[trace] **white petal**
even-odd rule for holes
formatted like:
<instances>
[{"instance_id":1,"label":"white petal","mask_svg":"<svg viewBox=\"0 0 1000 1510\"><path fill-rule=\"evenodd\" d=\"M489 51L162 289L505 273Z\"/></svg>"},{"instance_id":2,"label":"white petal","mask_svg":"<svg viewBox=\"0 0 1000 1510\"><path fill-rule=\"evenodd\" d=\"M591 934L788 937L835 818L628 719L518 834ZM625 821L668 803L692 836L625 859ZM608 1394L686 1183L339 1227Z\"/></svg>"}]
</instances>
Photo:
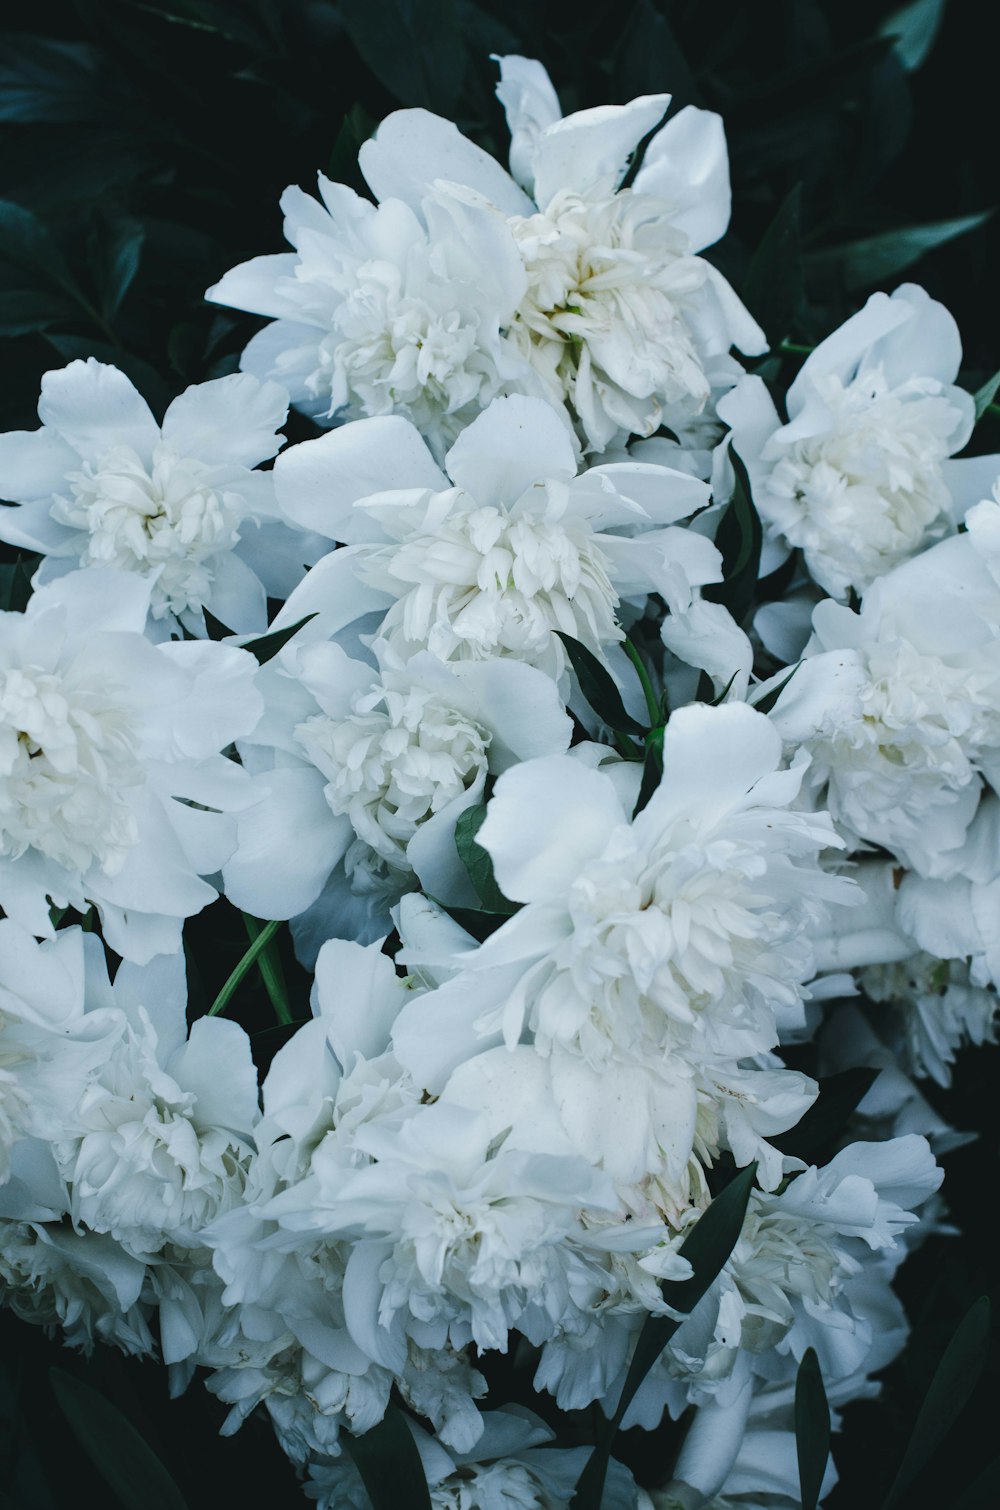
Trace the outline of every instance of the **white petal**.
<instances>
[{"instance_id":1,"label":"white petal","mask_svg":"<svg viewBox=\"0 0 1000 1510\"><path fill-rule=\"evenodd\" d=\"M25 502L36 499L47 499L64 488L66 472L79 469L80 455L58 434L45 426L33 431L16 431L0 434L0 497L15 502Z\"/></svg>"},{"instance_id":2,"label":"white petal","mask_svg":"<svg viewBox=\"0 0 1000 1510\"><path fill-rule=\"evenodd\" d=\"M301 412L316 417L319 424L329 423L330 397L317 398L309 383L317 365L319 337L315 325L300 323L306 316L298 311L299 321L279 319L264 326L248 343L240 357L240 370L253 376L260 381L275 380L287 390L291 402Z\"/></svg>"},{"instance_id":3,"label":"white petal","mask_svg":"<svg viewBox=\"0 0 1000 1510\"><path fill-rule=\"evenodd\" d=\"M539 133L562 118L562 113L557 94L543 65L536 60L514 55L495 57L500 66L500 80L496 86L496 94L504 108L511 139L509 158L511 174L530 195L534 185L534 159Z\"/></svg>"},{"instance_id":4,"label":"white petal","mask_svg":"<svg viewBox=\"0 0 1000 1510\"><path fill-rule=\"evenodd\" d=\"M235 905L261 919L292 918L316 901L328 877L354 836L348 819L333 816L323 794L323 778L313 768L279 768L255 781L261 799L238 815L236 850L222 871L225 893Z\"/></svg>"},{"instance_id":5,"label":"white petal","mask_svg":"<svg viewBox=\"0 0 1000 1510\"><path fill-rule=\"evenodd\" d=\"M221 1018L202 1017L193 1024L188 1041L170 1061L169 1071L185 1091L194 1092L197 1098L194 1114L197 1124L202 1127L216 1127L248 1137L259 1117L257 1076L251 1053L250 1041L244 1029L235 1022Z\"/></svg>"},{"instance_id":6,"label":"white petal","mask_svg":"<svg viewBox=\"0 0 1000 1510\"><path fill-rule=\"evenodd\" d=\"M794 418L805 403L814 378L834 372L846 383L853 377L864 354L877 342L912 318L912 308L901 300L894 300L884 293L878 292L870 296L864 307L824 340L808 357L787 395L788 414Z\"/></svg>"},{"instance_id":7,"label":"white petal","mask_svg":"<svg viewBox=\"0 0 1000 1510\"><path fill-rule=\"evenodd\" d=\"M577 112L552 124L539 137L534 159L536 204L544 210L558 191L565 189L584 194L599 187L604 194L612 192L623 177L628 160L638 144L662 119L670 103L670 95L661 94L639 97L625 105L605 105Z\"/></svg>"},{"instance_id":8,"label":"white petal","mask_svg":"<svg viewBox=\"0 0 1000 1510\"><path fill-rule=\"evenodd\" d=\"M958 373L962 354L961 339L956 321L944 305L929 297L924 289L914 284L905 284L893 291L892 300L909 306L910 318L878 341L871 356L882 365L889 383L894 386L916 376L932 377L946 384L953 383Z\"/></svg>"},{"instance_id":9,"label":"white petal","mask_svg":"<svg viewBox=\"0 0 1000 1510\"><path fill-rule=\"evenodd\" d=\"M347 544L372 539L372 521L365 511L353 508L358 500L383 492L406 489L445 490L448 485L415 427L401 416L387 416L359 420L287 449L277 458L273 471L277 500L286 516L302 527Z\"/></svg>"},{"instance_id":10,"label":"white petal","mask_svg":"<svg viewBox=\"0 0 1000 1510\"><path fill-rule=\"evenodd\" d=\"M496 160L464 137L452 123L421 108L393 112L379 126L374 136L362 145L359 154L360 169L378 200L400 199L419 214L423 195L431 182L443 179L478 191L507 215L530 215L534 207Z\"/></svg>"},{"instance_id":11,"label":"white petal","mask_svg":"<svg viewBox=\"0 0 1000 1510\"><path fill-rule=\"evenodd\" d=\"M44 425L50 426L87 461L96 462L113 446L131 446L144 463L149 463L160 432L150 409L128 378L116 368L89 358L73 361L63 369L48 372L43 376L38 411Z\"/></svg>"},{"instance_id":12,"label":"white petal","mask_svg":"<svg viewBox=\"0 0 1000 1510\"><path fill-rule=\"evenodd\" d=\"M315 564L288 599L270 626L273 631L290 627L312 613L315 617L298 632L296 640L300 646L330 638L366 614L387 609L393 600L390 596L359 581L356 570L357 561L364 558L366 546L355 546L333 551Z\"/></svg>"},{"instance_id":13,"label":"white petal","mask_svg":"<svg viewBox=\"0 0 1000 1510\"><path fill-rule=\"evenodd\" d=\"M731 196L727 147L722 119L715 113L688 105L671 117L649 144L633 186L637 192L653 194L667 201L672 210L671 221L688 235L694 253L720 240L728 227L731 208Z\"/></svg>"},{"instance_id":14,"label":"white petal","mask_svg":"<svg viewBox=\"0 0 1000 1510\"><path fill-rule=\"evenodd\" d=\"M219 281L207 290L204 297L208 301L256 314L272 317L298 317L297 305L284 293L278 291L279 280L293 279L299 259L295 252L255 257L227 271Z\"/></svg>"},{"instance_id":15,"label":"white petal","mask_svg":"<svg viewBox=\"0 0 1000 1510\"><path fill-rule=\"evenodd\" d=\"M776 770L781 759L782 747L780 734L767 717L742 704L733 703L715 708L695 703L672 714L665 731L663 756L664 778L638 821L661 823L680 813L719 814L734 806L741 806L756 783Z\"/></svg>"},{"instance_id":16,"label":"white petal","mask_svg":"<svg viewBox=\"0 0 1000 1510\"><path fill-rule=\"evenodd\" d=\"M120 572L111 568L94 567L72 572L37 590L29 601L27 615L34 617L57 607L64 615L69 634L78 637L94 634L99 631L129 631L141 633L146 621L151 589L151 582L132 572Z\"/></svg>"},{"instance_id":17,"label":"white petal","mask_svg":"<svg viewBox=\"0 0 1000 1510\"><path fill-rule=\"evenodd\" d=\"M332 939L323 945L317 958L312 1010L326 1022L329 1041L345 1073L353 1067L356 1054L367 1060L376 1058L388 1049L393 1024L408 995L407 989L397 976L391 959L381 951L383 939L364 947L348 940Z\"/></svg>"},{"instance_id":18,"label":"white petal","mask_svg":"<svg viewBox=\"0 0 1000 1510\"><path fill-rule=\"evenodd\" d=\"M541 399L513 396L494 400L462 433L446 456L445 464L452 481L483 506L512 505L534 484L547 479L569 480L576 476L577 467L570 435L554 410Z\"/></svg>"},{"instance_id":19,"label":"white petal","mask_svg":"<svg viewBox=\"0 0 1000 1510\"><path fill-rule=\"evenodd\" d=\"M275 433L287 418L288 394L278 383L261 382L247 373L236 373L187 388L167 409L163 424L163 437L174 444L182 456L194 457L213 464L228 463L250 468L275 456L284 437Z\"/></svg>"},{"instance_id":20,"label":"white petal","mask_svg":"<svg viewBox=\"0 0 1000 1510\"><path fill-rule=\"evenodd\" d=\"M492 733L489 754L490 770L497 775L518 762L541 756L560 753L568 748L573 726L553 681L541 671L512 659L458 662L453 671L461 695L455 702Z\"/></svg>"},{"instance_id":21,"label":"white petal","mask_svg":"<svg viewBox=\"0 0 1000 1510\"><path fill-rule=\"evenodd\" d=\"M177 711L174 733L174 745L187 756L203 758L223 750L233 741L249 735L263 712L263 700L253 684L257 665L252 655L236 647L208 641L189 641L163 644L158 651L170 664L182 670L191 679L183 707Z\"/></svg>"},{"instance_id":22,"label":"white petal","mask_svg":"<svg viewBox=\"0 0 1000 1510\"><path fill-rule=\"evenodd\" d=\"M599 771L588 769L567 755L545 757L510 768L499 778L484 821L477 834L477 842L491 854L498 884L505 895L516 901L548 900L561 894L577 876L582 865L602 853L612 833L627 820L611 782Z\"/></svg>"},{"instance_id":23,"label":"white petal","mask_svg":"<svg viewBox=\"0 0 1000 1510\"><path fill-rule=\"evenodd\" d=\"M220 622L238 634L261 636L267 631L267 602L263 585L251 567L234 552L218 557L214 564L212 584L205 605Z\"/></svg>"}]
</instances>

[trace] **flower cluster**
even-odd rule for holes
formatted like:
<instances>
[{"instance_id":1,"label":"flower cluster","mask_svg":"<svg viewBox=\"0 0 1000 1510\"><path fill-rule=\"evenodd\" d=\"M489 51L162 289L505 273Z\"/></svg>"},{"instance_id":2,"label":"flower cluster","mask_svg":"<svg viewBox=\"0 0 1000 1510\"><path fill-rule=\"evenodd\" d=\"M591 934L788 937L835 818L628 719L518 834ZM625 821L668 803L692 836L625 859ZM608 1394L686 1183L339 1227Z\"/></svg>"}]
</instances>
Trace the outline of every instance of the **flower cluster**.
<instances>
[{"instance_id":1,"label":"flower cluster","mask_svg":"<svg viewBox=\"0 0 1000 1510\"><path fill-rule=\"evenodd\" d=\"M604 1506L798 1504L792 1401L802 1358L815 1353L834 1408L870 1393L907 1334L891 1281L909 1246L935 1222L945 1128L912 1081L947 1083L958 1047L994 1035L1000 979L1000 457L959 457L976 421L952 316L915 284L878 295L816 348L782 394L758 325L704 253L729 223L728 163L720 118L658 95L565 116L539 62L502 57L498 90L511 131L510 171L429 111L391 114L359 155L374 202L320 176L320 203L292 187L281 200L291 252L256 257L222 276L207 297L269 318L232 373L186 389L158 421L122 372L90 358L44 376L37 431L0 435L0 538L37 555L28 607L0 615L0 1272L6 1304L87 1349L98 1341L161 1359L178 1391L200 1370L233 1431L260 1407L321 1508L367 1503L351 1442L399 1410L438 1510L565 1507L589 1457L523 1407L488 1399L495 1355L511 1353L561 1411L625 1409L625 1427L689 1419L670 1482L651 1497L612 1463ZM183 923L213 903L243 912L287 1037L260 1074L229 985L210 1011L188 1010ZM818 1150L796 1132L823 1091L781 1052L808 1043L820 1072L872 1064L882 1071L860 1111ZM693 1307L683 1299L715 1201L735 1180L747 1184L742 1228ZM272 950L284 923L286 959L312 980L308 1011L290 1012ZM679 1323L639 1381L632 1366L654 1321ZM754 607L743 586L748 566L787 584ZM281 451L289 401L318 431Z\"/></svg>"}]
</instances>

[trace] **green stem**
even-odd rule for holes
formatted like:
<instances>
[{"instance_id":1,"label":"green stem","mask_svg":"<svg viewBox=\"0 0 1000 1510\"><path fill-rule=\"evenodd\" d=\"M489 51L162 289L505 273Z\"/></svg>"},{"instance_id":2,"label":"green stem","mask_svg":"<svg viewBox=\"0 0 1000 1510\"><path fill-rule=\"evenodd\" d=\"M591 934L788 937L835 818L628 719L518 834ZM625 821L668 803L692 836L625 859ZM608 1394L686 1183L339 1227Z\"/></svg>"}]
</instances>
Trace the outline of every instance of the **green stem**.
<instances>
[{"instance_id":1,"label":"green stem","mask_svg":"<svg viewBox=\"0 0 1000 1510\"><path fill-rule=\"evenodd\" d=\"M257 963L261 976L275 1012L279 1025L289 1025L294 1021L279 956L273 939L258 959ZM259 920L244 912L243 917L246 930L251 941L255 941L264 925Z\"/></svg>"},{"instance_id":2,"label":"green stem","mask_svg":"<svg viewBox=\"0 0 1000 1510\"><path fill-rule=\"evenodd\" d=\"M780 343L780 348L781 353L791 355L801 355L806 356L811 355L815 347L785 340Z\"/></svg>"},{"instance_id":3,"label":"green stem","mask_svg":"<svg viewBox=\"0 0 1000 1510\"><path fill-rule=\"evenodd\" d=\"M218 994L207 1015L217 1015L225 1009L242 981L282 925L284 920L275 920L267 923L253 941L233 970Z\"/></svg>"},{"instance_id":4,"label":"green stem","mask_svg":"<svg viewBox=\"0 0 1000 1510\"><path fill-rule=\"evenodd\" d=\"M638 651L632 642L627 637L624 643L624 649L632 662L637 672L644 694L651 725L656 725L660 721L659 701L656 695L651 679L644 663Z\"/></svg>"}]
</instances>

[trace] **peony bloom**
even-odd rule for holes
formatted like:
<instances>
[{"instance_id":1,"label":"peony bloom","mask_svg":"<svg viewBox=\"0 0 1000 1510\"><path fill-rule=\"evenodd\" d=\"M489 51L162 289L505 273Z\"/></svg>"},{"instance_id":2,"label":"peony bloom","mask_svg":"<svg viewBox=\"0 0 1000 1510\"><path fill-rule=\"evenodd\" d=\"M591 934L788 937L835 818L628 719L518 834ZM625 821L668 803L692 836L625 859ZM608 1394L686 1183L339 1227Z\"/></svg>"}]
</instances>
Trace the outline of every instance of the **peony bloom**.
<instances>
[{"instance_id":1,"label":"peony bloom","mask_svg":"<svg viewBox=\"0 0 1000 1510\"><path fill-rule=\"evenodd\" d=\"M305 560L315 558L315 545L278 518L270 474L250 470L275 455L284 437L275 433L287 416L287 393L276 384L237 374L190 387L169 405L161 427L124 373L93 358L44 374L37 431L0 434L0 489L19 506L0 509L0 539L43 554L35 585L45 584L79 567L107 567L135 573L149 582L150 635L159 640L182 632L205 636L204 608L235 632L262 632L267 626L266 593L286 596L303 574Z\"/></svg>"},{"instance_id":2,"label":"peony bloom","mask_svg":"<svg viewBox=\"0 0 1000 1510\"><path fill-rule=\"evenodd\" d=\"M553 682L540 671L511 659L443 663L424 651L396 669L349 658L337 644L326 642L300 647L294 641L257 674L266 713L250 741L241 741L242 760L255 774L256 801L239 815L237 848L223 869L225 892L236 904L262 918L293 917L299 955L311 961L324 938L347 935L364 944L390 929L389 908L419 883L446 903L476 906L478 902L455 848L455 825L462 813L483 799L486 779L522 759L566 750L573 729Z\"/></svg>"},{"instance_id":3,"label":"peony bloom","mask_svg":"<svg viewBox=\"0 0 1000 1510\"><path fill-rule=\"evenodd\" d=\"M812 578L836 599L863 593L886 572L956 530L965 511L978 496L986 464L1000 471L1000 458L949 461L968 441L976 415L973 397L953 384L962 358L958 331L951 314L916 285L904 284L891 295L874 293L863 309L819 345L807 359L787 395L789 422L784 426L761 378L745 377L720 401L719 416L731 427L733 443L749 469L757 508L767 530L764 571L777 567L792 547L800 547Z\"/></svg>"},{"instance_id":4,"label":"peony bloom","mask_svg":"<svg viewBox=\"0 0 1000 1510\"><path fill-rule=\"evenodd\" d=\"M416 431L401 418L365 421L288 449L275 466L279 503L293 521L348 545L314 566L274 622L289 627L311 612L318 615L299 638L337 634L367 615L380 615L376 637L387 659L401 661L427 649L443 661L512 657L559 677L567 663L556 630L570 634L606 662L624 636L616 617L620 601L659 592L676 610L688 607L698 587L721 578L721 556L705 537L675 525L708 503L708 486L694 478L653 464L627 462L594 468L579 475L570 439L549 406L536 398L500 398L467 429L447 454L447 477L438 469Z\"/></svg>"},{"instance_id":5,"label":"peony bloom","mask_svg":"<svg viewBox=\"0 0 1000 1510\"><path fill-rule=\"evenodd\" d=\"M633 185L619 187L633 152L659 124L671 101L668 95L643 96L624 106L603 106L562 117L558 99L543 66L533 60L512 56L499 59L502 78L497 90L511 127L511 178L449 123L421 109L390 114L359 154L360 167L377 198L396 197L415 207L431 183L443 179L480 195L504 214L520 253L527 284L509 328L509 340L530 366L533 383L574 423L587 451L599 452L631 435L650 436L663 422L681 431L705 411L715 387L729 387L741 371L728 355L733 344L752 356L766 350L766 339L723 277L696 253L720 238L728 226L730 199L726 148L720 118L688 106L653 135Z\"/></svg>"},{"instance_id":6,"label":"peony bloom","mask_svg":"<svg viewBox=\"0 0 1000 1510\"><path fill-rule=\"evenodd\" d=\"M254 727L263 705L253 687L254 659L244 651L206 641L152 645L143 635L152 583L130 573L96 569L73 573L34 593L25 612L0 614L0 905L38 936L52 934L49 906L97 907L108 944L126 958L141 962L179 947L182 921L215 898L215 888L202 878L216 873L236 846L234 810L251 798L250 778L219 752Z\"/></svg>"},{"instance_id":7,"label":"peony bloom","mask_svg":"<svg viewBox=\"0 0 1000 1510\"><path fill-rule=\"evenodd\" d=\"M839 843L827 816L791 810L802 770L780 771L780 738L762 714L736 704L682 709L669 720L664 743L665 780L633 821L612 776L567 756L527 762L501 777L477 839L490 854L501 890L525 906L478 949L462 955L450 980L404 1009L393 1033L397 1055L423 1085L463 1104L491 1110L497 1129L511 1125L528 1146L570 1146L610 1172L624 1194L640 1184L671 1218L702 1188L701 1165L727 1146L740 1165L758 1157L769 1185L780 1179L780 1159L765 1139L797 1121L813 1096L812 1083L767 1059L777 1039L777 1019L794 1023L802 1014L803 985L814 973L810 935L828 903L851 900L851 884L818 869L818 852Z\"/></svg>"},{"instance_id":8,"label":"peony bloom","mask_svg":"<svg viewBox=\"0 0 1000 1510\"><path fill-rule=\"evenodd\" d=\"M415 203L388 196L378 207L319 174L321 205L293 186L282 197L286 236L295 252L258 257L231 270L205 296L212 301L276 318L252 340L241 358L244 371L265 379L276 376L290 391L293 403L321 423L399 413L416 425L439 458L471 419L525 369L515 349L502 335L523 296L526 280L514 239L501 214L478 195L446 182L434 184Z\"/></svg>"}]
</instances>

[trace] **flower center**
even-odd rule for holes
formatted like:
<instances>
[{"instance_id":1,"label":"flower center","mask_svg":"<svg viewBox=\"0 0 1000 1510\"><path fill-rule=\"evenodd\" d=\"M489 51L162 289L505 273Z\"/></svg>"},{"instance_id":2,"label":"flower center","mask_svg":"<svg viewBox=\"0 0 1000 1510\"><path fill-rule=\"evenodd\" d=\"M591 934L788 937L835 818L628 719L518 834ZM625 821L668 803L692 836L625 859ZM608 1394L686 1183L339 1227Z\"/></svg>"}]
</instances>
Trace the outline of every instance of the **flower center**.
<instances>
[{"instance_id":1,"label":"flower center","mask_svg":"<svg viewBox=\"0 0 1000 1510\"><path fill-rule=\"evenodd\" d=\"M359 838L394 869L409 871L405 848L419 826L470 787L486 767L489 734L422 688L411 686L398 691L380 686L354 700L354 712L339 722L322 713L297 726L296 736L310 759L327 779L326 798L334 814L347 814Z\"/></svg>"},{"instance_id":2,"label":"flower center","mask_svg":"<svg viewBox=\"0 0 1000 1510\"><path fill-rule=\"evenodd\" d=\"M398 638L429 649L442 660L510 655L533 663L553 654L552 631L563 630L599 654L603 646L624 638L614 619L618 598L609 578L609 565L586 522L519 513L512 516L498 507L482 507L450 514L431 532L414 534L401 545L375 552L364 570L368 581L403 596L388 614L381 634L391 643ZM545 491L551 496L558 488L549 483Z\"/></svg>"},{"instance_id":3,"label":"flower center","mask_svg":"<svg viewBox=\"0 0 1000 1510\"><path fill-rule=\"evenodd\" d=\"M235 492L217 491L211 480L212 468L198 460L182 457L166 442L156 445L151 469L147 469L131 446L118 446L103 454L95 466L87 462L81 471L69 474L70 498L58 498L53 508L54 519L85 534L80 544L80 565L102 565L144 573L161 568L152 593L152 614L157 618L200 606L211 593L213 557L236 546L240 525L247 512L245 503Z\"/></svg>"},{"instance_id":4,"label":"flower center","mask_svg":"<svg viewBox=\"0 0 1000 1510\"><path fill-rule=\"evenodd\" d=\"M16 859L32 848L71 870L83 872L95 861L108 875L117 873L137 836L136 820L126 794L145 780L138 739L129 721L128 710L117 702L113 688L103 679L80 677L70 686L64 679L34 668L0 670L0 854Z\"/></svg>"}]
</instances>

